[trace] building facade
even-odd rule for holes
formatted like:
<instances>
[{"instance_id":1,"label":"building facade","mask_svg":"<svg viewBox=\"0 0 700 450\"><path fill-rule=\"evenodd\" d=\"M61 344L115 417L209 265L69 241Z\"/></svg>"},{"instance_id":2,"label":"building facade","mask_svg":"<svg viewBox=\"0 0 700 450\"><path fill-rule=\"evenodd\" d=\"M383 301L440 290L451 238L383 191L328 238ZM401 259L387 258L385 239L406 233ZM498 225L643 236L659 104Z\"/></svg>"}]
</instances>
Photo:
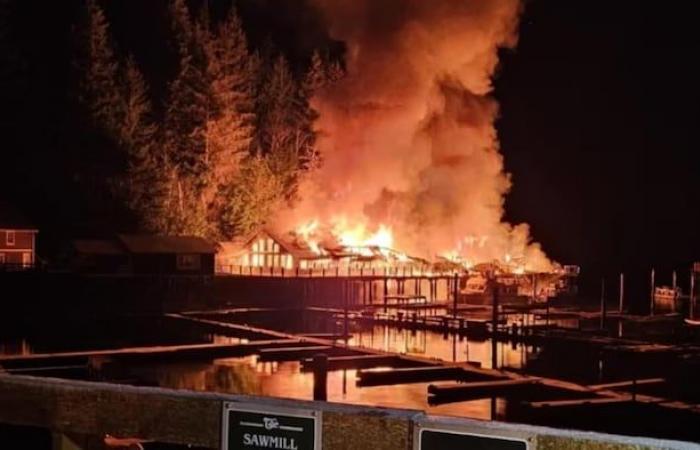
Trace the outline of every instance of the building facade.
<instances>
[{"instance_id":1,"label":"building facade","mask_svg":"<svg viewBox=\"0 0 700 450\"><path fill-rule=\"evenodd\" d=\"M22 270L33 268L36 263L36 236L38 232L35 226L8 205L0 203L0 270Z\"/></svg>"}]
</instances>

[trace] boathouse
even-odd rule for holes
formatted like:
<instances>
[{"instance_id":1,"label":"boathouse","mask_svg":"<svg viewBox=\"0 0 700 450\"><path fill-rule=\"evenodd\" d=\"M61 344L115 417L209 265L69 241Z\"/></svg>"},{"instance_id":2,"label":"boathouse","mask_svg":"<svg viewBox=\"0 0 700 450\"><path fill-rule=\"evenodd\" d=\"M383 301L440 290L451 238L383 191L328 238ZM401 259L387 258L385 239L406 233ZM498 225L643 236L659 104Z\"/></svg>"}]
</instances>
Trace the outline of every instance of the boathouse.
<instances>
[{"instance_id":1,"label":"boathouse","mask_svg":"<svg viewBox=\"0 0 700 450\"><path fill-rule=\"evenodd\" d=\"M119 235L112 239L94 240L77 240L73 242L73 254L71 258L71 264L74 270L85 273L151 275L213 275L216 246L203 238L187 236L129 235Z\"/></svg>"}]
</instances>

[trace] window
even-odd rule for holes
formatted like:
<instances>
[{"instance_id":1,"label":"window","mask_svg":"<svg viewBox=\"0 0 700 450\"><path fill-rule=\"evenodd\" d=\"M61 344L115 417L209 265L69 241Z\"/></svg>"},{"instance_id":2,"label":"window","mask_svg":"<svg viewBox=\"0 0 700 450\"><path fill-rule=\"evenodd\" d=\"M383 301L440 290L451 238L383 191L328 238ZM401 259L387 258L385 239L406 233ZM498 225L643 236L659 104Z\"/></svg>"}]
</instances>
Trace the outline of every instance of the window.
<instances>
[{"instance_id":1,"label":"window","mask_svg":"<svg viewBox=\"0 0 700 450\"><path fill-rule=\"evenodd\" d=\"M199 270L201 267L201 262L200 255L194 254L179 254L176 261L177 269L181 271L195 270Z\"/></svg>"},{"instance_id":2,"label":"window","mask_svg":"<svg viewBox=\"0 0 700 450\"><path fill-rule=\"evenodd\" d=\"M290 255L283 253L279 244L270 238L261 238L252 243L250 257L251 265L257 267L282 267L291 268L292 264Z\"/></svg>"},{"instance_id":3,"label":"window","mask_svg":"<svg viewBox=\"0 0 700 450\"><path fill-rule=\"evenodd\" d=\"M31 264L32 263L31 259L31 253L25 252L23 253L22 254L22 263L23 267L29 267Z\"/></svg>"},{"instance_id":4,"label":"window","mask_svg":"<svg viewBox=\"0 0 700 450\"><path fill-rule=\"evenodd\" d=\"M0 264L5 264L6 262L6 257L5 253L0 253Z\"/></svg>"},{"instance_id":5,"label":"window","mask_svg":"<svg viewBox=\"0 0 700 450\"><path fill-rule=\"evenodd\" d=\"M15 240L16 236L15 235L15 231L6 231L6 245L10 246L14 246L15 244Z\"/></svg>"}]
</instances>

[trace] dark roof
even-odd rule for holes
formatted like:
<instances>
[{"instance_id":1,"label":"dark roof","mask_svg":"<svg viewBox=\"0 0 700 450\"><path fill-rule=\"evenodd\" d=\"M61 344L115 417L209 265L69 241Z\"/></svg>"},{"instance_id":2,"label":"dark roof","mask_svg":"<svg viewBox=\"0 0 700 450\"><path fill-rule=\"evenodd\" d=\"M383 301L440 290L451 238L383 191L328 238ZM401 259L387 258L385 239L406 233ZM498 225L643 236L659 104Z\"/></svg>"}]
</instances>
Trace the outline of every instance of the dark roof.
<instances>
[{"instance_id":1,"label":"dark roof","mask_svg":"<svg viewBox=\"0 0 700 450\"><path fill-rule=\"evenodd\" d=\"M120 255L125 253L120 243L111 240L82 239L73 241L73 246L77 252L82 254L105 255Z\"/></svg>"},{"instance_id":2,"label":"dark roof","mask_svg":"<svg viewBox=\"0 0 700 450\"><path fill-rule=\"evenodd\" d=\"M0 200L0 229L5 228L27 230L36 230L36 227L23 215L14 207L8 203Z\"/></svg>"},{"instance_id":3,"label":"dark roof","mask_svg":"<svg viewBox=\"0 0 700 450\"><path fill-rule=\"evenodd\" d=\"M215 254L217 250L216 246L212 243L202 238L187 236L167 236L145 235L119 235L118 239L130 253L153 254L184 254L188 253L197 254Z\"/></svg>"}]
</instances>

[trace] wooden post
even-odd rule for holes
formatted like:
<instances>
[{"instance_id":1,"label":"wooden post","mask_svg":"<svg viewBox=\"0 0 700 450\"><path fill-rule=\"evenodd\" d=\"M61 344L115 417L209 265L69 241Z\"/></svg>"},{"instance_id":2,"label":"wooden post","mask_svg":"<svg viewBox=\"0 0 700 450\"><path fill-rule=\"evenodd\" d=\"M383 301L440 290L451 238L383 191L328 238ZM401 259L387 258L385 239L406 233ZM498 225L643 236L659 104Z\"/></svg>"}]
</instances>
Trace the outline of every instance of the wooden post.
<instances>
[{"instance_id":1,"label":"wooden post","mask_svg":"<svg viewBox=\"0 0 700 450\"><path fill-rule=\"evenodd\" d=\"M689 304L689 318L692 320L694 317L694 309L695 297L694 293L695 289L695 274L694 270L691 270L690 277L690 281Z\"/></svg>"},{"instance_id":2,"label":"wooden post","mask_svg":"<svg viewBox=\"0 0 700 450\"><path fill-rule=\"evenodd\" d=\"M620 273L619 282L619 311L620 315L622 315L624 306L624 273Z\"/></svg>"},{"instance_id":3,"label":"wooden post","mask_svg":"<svg viewBox=\"0 0 700 450\"><path fill-rule=\"evenodd\" d=\"M316 354L313 359L314 388L313 393L313 399L316 401L327 401L327 382L328 356L325 354Z\"/></svg>"},{"instance_id":4,"label":"wooden post","mask_svg":"<svg viewBox=\"0 0 700 450\"><path fill-rule=\"evenodd\" d=\"M492 274L490 280L493 287L492 308L492 369L497 369L498 364L497 341L498 319L499 298L498 287L498 283Z\"/></svg>"},{"instance_id":5,"label":"wooden post","mask_svg":"<svg viewBox=\"0 0 700 450\"><path fill-rule=\"evenodd\" d=\"M384 297L383 295L384 310L385 314L387 312L388 296L388 279L386 275L385 274L384 281Z\"/></svg>"},{"instance_id":6,"label":"wooden post","mask_svg":"<svg viewBox=\"0 0 700 450\"><path fill-rule=\"evenodd\" d=\"M453 284L454 282L453 289L453 317L457 318L457 308L459 289L459 274L455 272Z\"/></svg>"},{"instance_id":7,"label":"wooden post","mask_svg":"<svg viewBox=\"0 0 700 450\"><path fill-rule=\"evenodd\" d=\"M672 275L672 288L675 290L677 286L677 274L675 270L673 270Z\"/></svg>"},{"instance_id":8,"label":"wooden post","mask_svg":"<svg viewBox=\"0 0 700 450\"><path fill-rule=\"evenodd\" d=\"M607 306L605 298L605 278L601 278L601 300L600 323L600 329L605 330L606 317L607 311Z\"/></svg>"},{"instance_id":9,"label":"wooden post","mask_svg":"<svg viewBox=\"0 0 700 450\"><path fill-rule=\"evenodd\" d=\"M343 301L344 317L344 329L343 334L347 345L348 333L349 329L348 322L348 307L350 291L351 284L349 279L346 279L344 283L345 288L344 291Z\"/></svg>"},{"instance_id":10,"label":"wooden post","mask_svg":"<svg viewBox=\"0 0 700 450\"><path fill-rule=\"evenodd\" d=\"M651 273L650 286L651 290L650 297L650 315L654 315L655 305L655 269L652 268Z\"/></svg>"}]
</instances>

